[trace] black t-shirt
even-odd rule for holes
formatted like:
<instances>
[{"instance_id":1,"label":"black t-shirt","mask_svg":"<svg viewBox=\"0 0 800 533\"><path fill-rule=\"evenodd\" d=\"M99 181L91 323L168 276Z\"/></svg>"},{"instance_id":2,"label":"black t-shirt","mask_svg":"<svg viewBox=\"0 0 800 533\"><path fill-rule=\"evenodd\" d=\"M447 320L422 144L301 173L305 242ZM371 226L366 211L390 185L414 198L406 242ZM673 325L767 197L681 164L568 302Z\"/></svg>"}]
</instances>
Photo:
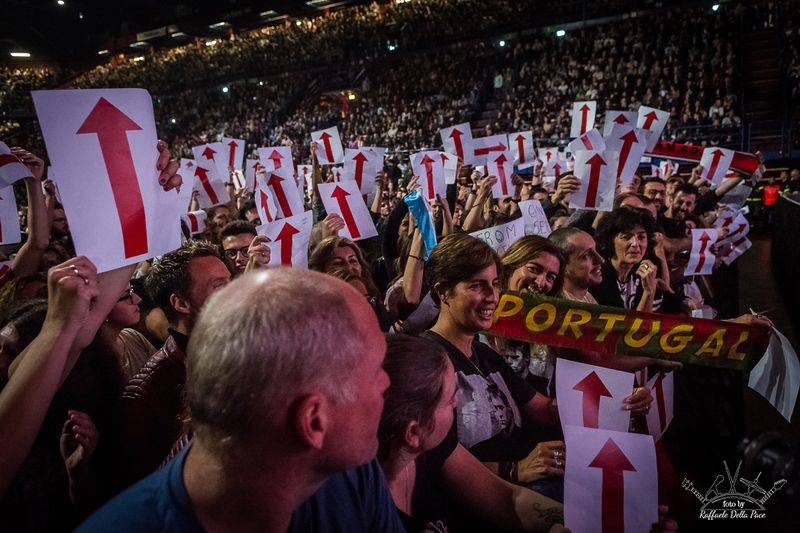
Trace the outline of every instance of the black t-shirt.
<instances>
[{"instance_id":1,"label":"black t-shirt","mask_svg":"<svg viewBox=\"0 0 800 533\"><path fill-rule=\"evenodd\" d=\"M488 346L475 339L472 345L473 358L469 358L447 340L432 331L425 331L422 336L438 343L444 347L456 371L459 395L456 413L456 423L459 442L481 461L491 462L520 460L529 454L535 444L528 431L523 431L520 407L528 403L535 395L535 390L513 371L503 358Z\"/></svg>"},{"instance_id":2,"label":"black t-shirt","mask_svg":"<svg viewBox=\"0 0 800 533\"><path fill-rule=\"evenodd\" d=\"M442 471L444 464L453 452L458 444L455 419L446 437L438 446L417 458L416 462L417 474L412 498L413 516L408 515L398 509L398 513L408 533L419 532L425 532L444 533L449 531L445 502L443 498L442 479Z\"/></svg>"}]
</instances>

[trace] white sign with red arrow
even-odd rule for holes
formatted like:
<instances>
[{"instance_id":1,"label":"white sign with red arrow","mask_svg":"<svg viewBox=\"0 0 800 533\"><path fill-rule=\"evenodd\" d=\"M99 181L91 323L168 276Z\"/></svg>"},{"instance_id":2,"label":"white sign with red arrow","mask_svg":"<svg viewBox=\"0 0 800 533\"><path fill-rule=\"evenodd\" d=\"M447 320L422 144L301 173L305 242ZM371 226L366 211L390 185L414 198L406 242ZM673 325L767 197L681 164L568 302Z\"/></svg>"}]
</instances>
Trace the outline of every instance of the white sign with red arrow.
<instances>
[{"instance_id":1,"label":"white sign with red arrow","mask_svg":"<svg viewBox=\"0 0 800 533\"><path fill-rule=\"evenodd\" d=\"M13 188L13 184L0 189L0 244L11 244L21 242L21 236L18 210Z\"/></svg>"},{"instance_id":2,"label":"white sign with red arrow","mask_svg":"<svg viewBox=\"0 0 800 533\"><path fill-rule=\"evenodd\" d=\"M299 164L296 168L296 176L302 184L302 188L307 190L312 188L312 180L313 166L309 164ZM301 188L300 184L298 184L298 188Z\"/></svg>"},{"instance_id":3,"label":"white sign with red arrow","mask_svg":"<svg viewBox=\"0 0 800 533\"><path fill-rule=\"evenodd\" d=\"M634 382L634 374L617 370L586 364L558 357L556 369L556 392L560 420L563 429L568 425L628 432L631 412L623 409L623 400L633 394ZM574 335L580 324L585 324L591 318L587 312L585 315L569 312L559 334ZM576 324L569 327L568 323Z\"/></svg>"},{"instance_id":4,"label":"white sign with red arrow","mask_svg":"<svg viewBox=\"0 0 800 533\"><path fill-rule=\"evenodd\" d=\"M458 156L445 152L440 151L439 156L443 164L445 184L447 185L456 183L456 173L458 169Z\"/></svg>"},{"instance_id":5,"label":"white sign with red arrow","mask_svg":"<svg viewBox=\"0 0 800 533\"><path fill-rule=\"evenodd\" d=\"M725 229L727 233L724 238L719 238L716 244L718 248L723 247L734 242L738 241L749 233L750 227L749 222L742 212L732 212L725 210L723 216L719 216L714 223L714 228Z\"/></svg>"},{"instance_id":6,"label":"white sign with red arrow","mask_svg":"<svg viewBox=\"0 0 800 533\"><path fill-rule=\"evenodd\" d=\"M344 154L338 128L334 125L333 127L317 131L311 132L311 138L314 143L318 162L321 164L333 164L342 163Z\"/></svg>"},{"instance_id":7,"label":"white sign with red arrow","mask_svg":"<svg viewBox=\"0 0 800 533\"><path fill-rule=\"evenodd\" d=\"M328 214L339 214L345 222L345 227L339 232L340 236L347 237L355 241L376 236L377 231L372 218L355 181L344 181L337 183L325 183L318 186L321 199Z\"/></svg>"},{"instance_id":8,"label":"white sign with red arrow","mask_svg":"<svg viewBox=\"0 0 800 533\"><path fill-rule=\"evenodd\" d=\"M508 145L513 156L514 162L518 169L525 169L534 165L536 160L536 153L534 147L532 130L514 133L508 135Z\"/></svg>"},{"instance_id":9,"label":"white sign with red arrow","mask_svg":"<svg viewBox=\"0 0 800 533\"><path fill-rule=\"evenodd\" d=\"M256 187L254 195L254 199L260 221L264 224L274 221L277 217L278 212L275 206L273 198L273 194L269 186L268 181L272 174L258 173L256 180Z\"/></svg>"},{"instance_id":10,"label":"white sign with red arrow","mask_svg":"<svg viewBox=\"0 0 800 533\"><path fill-rule=\"evenodd\" d=\"M557 180L564 174L568 173L568 161L564 158L562 153L555 151L552 157L544 163L543 168L544 178L552 177Z\"/></svg>"},{"instance_id":11,"label":"white sign with red arrow","mask_svg":"<svg viewBox=\"0 0 800 533\"><path fill-rule=\"evenodd\" d=\"M612 129L611 133L606 139L606 145L608 150L613 150L618 152L618 162L616 170L616 174L617 178L624 187L630 185L637 170L646 148L647 140L649 135L647 131L635 127L631 125L625 126L621 126L615 125Z\"/></svg>"},{"instance_id":12,"label":"white sign with red arrow","mask_svg":"<svg viewBox=\"0 0 800 533\"><path fill-rule=\"evenodd\" d=\"M669 372L659 371L652 379L648 381L647 387L649 388L654 399L653 403L646 415L646 419L649 433L655 441L658 441L669 425L673 418L674 408L674 372Z\"/></svg>"},{"instance_id":13,"label":"white sign with red arrow","mask_svg":"<svg viewBox=\"0 0 800 533\"><path fill-rule=\"evenodd\" d=\"M580 151L575 154L575 163L574 174L581 182L580 188L570 195L570 208L578 208L602 211L612 211L616 188L616 176L619 152L613 151Z\"/></svg>"},{"instance_id":14,"label":"white sign with red arrow","mask_svg":"<svg viewBox=\"0 0 800 533\"><path fill-rule=\"evenodd\" d=\"M276 147L263 147L258 149L259 162L264 168L266 172L277 173L284 177L294 177L294 165L291 153L291 148L287 146L278 146Z\"/></svg>"},{"instance_id":15,"label":"white sign with red arrow","mask_svg":"<svg viewBox=\"0 0 800 533\"><path fill-rule=\"evenodd\" d=\"M492 136L473 139L473 164L478 165L486 165L487 157L494 152L503 152L508 150L508 139L506 135L492 135Z\"/></svg>"},{"instance_id":16,"label":"white sign with red arrow","mask_svg":"<svg viewBox=\"0 0 800 533\"><path fill-rule=\"evenodd\" d=\"M217 205L229 203L230 199L230 195L225 185L225 180L224 175L219 174L214 159L216 152L212 145L200 145L192 148L195 166L194 171L195 180L199 194L198 198L200 207L206 209Z\"/></svg>"},{"instance_id":17,"label":"white sign with red arrow","mask_svg":"<svg viewBox=\"0 0 800 533\"><path fill-rule=\"evenodd\" d=\"M746 237L742 237L726 246L724 255L722 255L722 260L726 265L730 265L733 261L752 247L752 242Z\"/></svg>"},{"instance_id":18,"label":"white sign with red arrow","mask_svg":"<svg viewBox=\"0 0 800 533\"><path fill-rule=\"evenodd\" d=\"M345 150L344 159L343 175L344 179L354 179L358 184L361 194L370 194L376 190L375 177L375 169L380 158L382 166L382 159L378 153L369 149L351 149L349 148Z\"/></svg>"},{"instance_id":19,"label":"white sign with red arrow","mask_svg":"<svg viewBox=\"0 0 800 533\"><path fill-rule=\"evenodd\" d=\"M574 138L578 137L594 127L597 105L596 101L578 101L573 103L572 112L572 120L570 133L570 137Z\"/></svg>"},{"instance_id":20,"label":"white sign with red arrow","mask_svg":"<svg viewBox=\"0 0 800 533\"><path fill-rule=\"evenodd\" d=\"M31 173L28 169L16 156L12 154L10 148L4 143L0 141L0 187L11 185L18 180L24 178L31 177Z\"/></svg>"},{"instance_id":21,"label":"white sign with red arrow","mask_svg":"<svg viewBox=\"0 0 800 533\"><path fill-rule=\"evenodd\" d=\"M225 147L222 142L213 142L199 146L197 152L193 147L193 153L197 164L206 168L213 167L220 179L227 182L230 171L228 167L228 154Z\"/></svg>"},{"instance_id":22,"label":"white sign with red arrow","mask_svg":"<svg viewBox=\"0 0 800 533\"><path fill-rule=\"evenodd\" d=\"M512 182L513 168L512 156L510 152L494 152L487 157L487 171L489 176L494 176L498 179L492 187L493 198L498 199L513 196L515 192L515 187Z\"/></svg>"},{"instance_id":23,"label":"white sign with red arrow","mask_svg":"<svg viewBox=\"0 0 800 533\"><path fill-rule=\"evenodd\" d=\"M498 255L502 255L508 247L525 235L525 224L523 218L520 217L510 222L470 233L470 235L483 241L496 251Z\"/></svg>"},{"instance_id":24,"label":"white sign with red arrow","mask_svg":"<svg viewBox=\"0 0 800 533\"><path fill-rule=\"evenodd\" d=\"M440 129L440 135L443 143L444 151L456 155L465 165L476 164L473 160L474 156L473 140L471 127L469 123L463 123L451 127Z\"/></svg>"},{"instance_id":25,"label":"white sign with red arrow","mask_svg":"<svg viewBox=\"0 0 800 533\"><path fill-rule=\"evenodd\" d=\"M293 167L287 172L288 176L285 176L278 172L286 172L282 169L267 173L265 177L267 185L272 193L271 195L277 207L277 211L280 218L286 218L300 214L305 210L304 200L299 191L294 179Z\"/></svg>"},{"instance_id":26,"label":"white sign with red arrow","mask_svg":"<svg viewBox=\"0 0 800 533\"><path fill-rule=\"evenodd\" d=\"M610 110L605 112L603 132L603 136L606 137L610 134L612 129L616 125L627 126L635 126L637 122L637 113L632 111Z\"/></svg>"},{"instance_id":27,"label":"white sign with red arrow","mask_svg":"<svg viewBox=\"0 0 800 533\"><path fill-rule=\"evenodd\" d=\"M597 129L591 129L569 143L567 148L570 153L574 154L583 150L587 150L602 151L606 149L606 143L600 133Z\"/></svg>"},{"instance_id":28,"label":"white sign with red arrow","mask_svg":"<svg viewBox=\"0 0 800 533\"><path fill-rule=\"evenodd\" d=\"M564 508L565 526L572 531L584 533L638 533L651 531L652 525L658 521L658 475L654 441L650 435L644 435L570 426L564 429L567 458L564 485Z\"/></svg>"},{"instance_id":29,"label":"white sign with red arrow","mask_svg":"<svg viewBox=\"0 0 800 533\"><path fill-rule=\"evenodd\" d=\"M271 240L267 244L270 249L270 259L268 266L273 267L284 266L282 267L308 268L308 249L313 223L313 215L310 210L297 215L261 225L256 228L257 234L266 236Z\"/></svg>"},{"instance_id":30,"label":"white sign with red arrow","mask_svg":"<svg viewBox=\"0 0 800 533\"><path fill-rule=\"evenodd\" d=\"M58 184L74 241L77 254L87 256L96 266L99 273L163 254L179 247L181 238L176 193L172 191L165 192L158 182L156 134L151 95L143 89L100 89L96 90L72 90L34 91L32 95L49 156L53 165L58 171Z\"/></svg>"},{"instance_id":31,"label":"white sign with red arrow","mask_svg":"<svg viewBox=\"0 0 800 533\"><path fill-rule=\"evenodd\" d=\"M684 272L684 276L704 275L708 275L712 273L716 258L712 250L712 245L717 241L717 229L692 229L692 245L690 257Z\"/></svg>"},{"instance_id":32,"label":"white sign with red arrow","mask_svg":"<svg viewBox=\"0 0 800 533\"><path fill-rule=\"evenodd\" d=\"M650 132L648 137L647 152L651 151L655 146L668 122L669 116L668 112L645 106L641 106L638 111L637 118L636 127Z\"/></svg>"},{"instance_id":33,"label":"white sign with red arrow","mask_svg":"<svg viewBox=\"0 0 800 533\"><path fill-rule=\"evenodd\" d=\"M437 194L444 198L446 194L446 186L444 174L444 165L439 151L424 151L413 154L411 158L412 170L414 175L418 176L420 185L422 189L424 198L430 202L435 202Z\"/></svg>"},{"instance_id":34,"label":"white sign with red arrow","mask_svg":"<svg viewBox=\"0 0 800 533\"><path fill-rule=\"evenodd\" d=\"M701 174L701 178L707 181L714 187L718 186L726 176L734 156L734 151L727 149L715 147L708 147L703 150L701 159L699 164L703 167Z\"/></svg>"},{"instance_id":35,"label":"white sign with red arrow","mask_svg":"<svg viewBox=\"0 0 800 533\"><path fill-rule=\"evenodd\" d=\"M206 211L199 210L181 214L181 217L189 229L191 235L200 234L206 232L206 225L207 215Z\"/></svg>"},{"instance_id":36,"label":"white sign with red arrow","mask_svg":"<svg viewBox=\"0 0 800 533\"><path fill-rule=\"evenodd\" d=\"M242 170L245 148L245 141L241 139L222 137L222 144L225 151L225 155L226 167L231 170Z\"/></svg>"},{"instance_id":37,"label":"white sign with red arrow","mask_svg":"<svg viewBox=\"0 0 800 533\"><path fill-rule=\"evenodd\" d=\"M256 179L256 175L258 171L263 169L258 159L252 159L248 158L246 160L244 172L245 180L247 188L253 193L255 189Z\"/></svg>"}]
</instances>

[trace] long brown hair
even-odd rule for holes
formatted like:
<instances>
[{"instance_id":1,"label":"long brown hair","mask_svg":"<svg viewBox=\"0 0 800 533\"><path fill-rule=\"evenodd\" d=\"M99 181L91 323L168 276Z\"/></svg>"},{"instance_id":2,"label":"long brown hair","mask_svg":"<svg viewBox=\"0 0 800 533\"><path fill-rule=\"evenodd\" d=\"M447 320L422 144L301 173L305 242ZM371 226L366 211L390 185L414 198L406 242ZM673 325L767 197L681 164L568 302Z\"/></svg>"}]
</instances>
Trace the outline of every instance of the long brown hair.
<instances>
[{"instance_id":1,"label":"long brown hair","mask_svg":"<svg viewBox=\"0 0 800 533\"><path fill-rule=\"evenodd\" d=\"M549 295L559 294L563 285L564 273L566 262L561 250L547 239L537 235L529 235L521 238L512 244L503 254L501 258L502 268L500 272L500 282L501 290L507 290L510 279L514 271L523 266L541 254L546 253L553 255L559 260L559 271Z\"/></svg>"},{"instance_id":2,"label":"long brown hair","mask_svg":"<svg viewBox=\"0 0 800 533\"><path fill-rule=\"evenodd\" d=\"M325 267L332 259L336 249L342 247L348 247L352 249L358 260L361 266L361 279L370 297L380 297L380 292L372 279L370 267L366 261L360 248L351 240L344 237L336 236L332 236L321 240L314 248L309 255L309 269L321 272L325 272Z\"/></svg>"}]
</instances>

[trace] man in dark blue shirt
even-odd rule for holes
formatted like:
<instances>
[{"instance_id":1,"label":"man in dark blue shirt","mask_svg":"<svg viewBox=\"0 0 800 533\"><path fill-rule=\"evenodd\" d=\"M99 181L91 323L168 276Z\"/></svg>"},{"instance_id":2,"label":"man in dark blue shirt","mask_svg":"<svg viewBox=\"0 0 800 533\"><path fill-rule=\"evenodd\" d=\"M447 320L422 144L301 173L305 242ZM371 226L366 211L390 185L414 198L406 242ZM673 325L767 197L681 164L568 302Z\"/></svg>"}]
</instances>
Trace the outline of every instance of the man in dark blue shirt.
<instances>
[{"instance_id":1,"label":"man in dark blue shirt","mask_svg":"<svg viewBox=\"0 0 800 533\"><path fill-rule=\"evenodd\" d=\"M211 297L193 330L188 347L186 399L194 435L193 442L170 463L117 496L86 521L78 531L291 531L344 531L348 532L403 531L382 473L374 458L378 448L377 429L389 380L382 367L386 346L374 313L365 299L348 284L323 274L295 269L280 269L244 275Z\"/></svg>"}]
</instances>

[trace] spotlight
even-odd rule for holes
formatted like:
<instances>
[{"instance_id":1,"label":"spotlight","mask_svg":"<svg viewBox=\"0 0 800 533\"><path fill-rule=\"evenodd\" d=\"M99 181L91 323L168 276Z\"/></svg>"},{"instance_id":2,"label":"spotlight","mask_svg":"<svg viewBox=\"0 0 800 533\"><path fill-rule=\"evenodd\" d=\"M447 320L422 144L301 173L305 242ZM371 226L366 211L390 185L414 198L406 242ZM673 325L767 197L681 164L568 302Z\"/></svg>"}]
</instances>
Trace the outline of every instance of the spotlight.
<instances>
[{"instance_id":1,"label":"spotlight","mask_svg":"<svg viewBox=\"0 0 800 533\"><path fill-rule=\"evenodd\" d=\"M566 35L566 31L564 30L557 30L556 32L556 36L560 38L560 37L564 37Z\"/></svg>"},{"instance_id":2,"label":"spotlight","mask_svg":"<svg viewBox=\"0 0 800 533\"><path fill-rule=\"evenodd\" d=\"M506 41L504 40L500 40L499 43L498 43L500 47L505 47L506 43Z\"/></svg>"},{"instance_id":3,"label":"spotlight","mask_svg":"<svg viewBox=\"0 0 800 533\"><path fill-rule=\"evenodd\" d=\"M224 93L228 93L229 92L229 88L227 86L223 86L222 88L222 92Z\"/></svg>"},{"instance_id":4,"label":"spotlight","mask_svg":"<svg viewBox=\"0 0 800 533\"><path fill-rule=\"evenodd\" d=\"M715 12L719 10L720 6L719 4L714 4L711 9Z\"/></svg>"}]
</instances>

